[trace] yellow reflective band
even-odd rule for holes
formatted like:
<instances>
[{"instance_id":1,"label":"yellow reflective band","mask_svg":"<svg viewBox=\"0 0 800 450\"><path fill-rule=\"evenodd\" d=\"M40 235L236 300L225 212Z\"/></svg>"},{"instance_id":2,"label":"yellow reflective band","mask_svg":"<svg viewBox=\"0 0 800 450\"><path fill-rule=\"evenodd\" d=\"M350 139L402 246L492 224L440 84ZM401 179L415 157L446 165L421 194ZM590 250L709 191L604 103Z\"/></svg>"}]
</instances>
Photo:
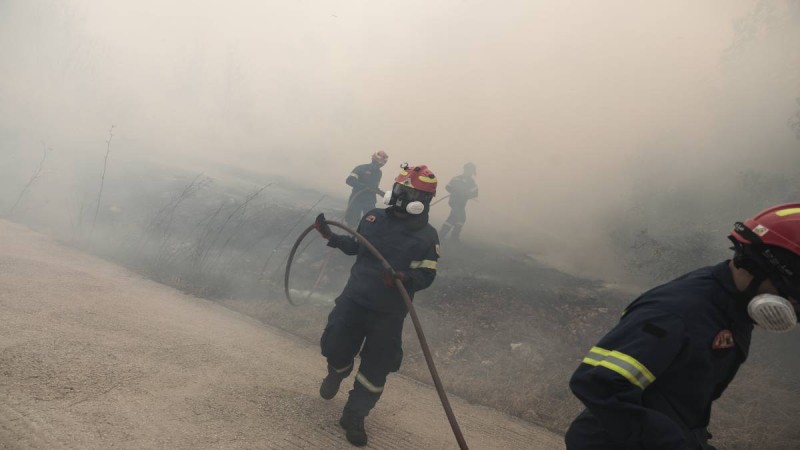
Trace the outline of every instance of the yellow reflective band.
<instances>
[{"instance_id":1,"label":"yellow reflective band","mask_svg":"<svg viewBox=\"0 0 800 450\"><path fill-rule=\"evenodd\" d=\"M645 386L640 383L633 374L622 368L606 361L599 361L592 359L588 357L585 357L582 362L589 365L594 366L601 366L613 371L626 378L630 382L644 391Z\"/></svg>"},{"instance_id":2,"label":"yellow reflective band","mask_svg":"<svg viewBox=\"0 0 800 450\"><path fill-rule=\"evenodd\" d=\"M784 209L776 212L776 213L779 217L783 217L800 213L800 208L791 208L787 209Z\"/></svg>"},{"instance_id":3,"label":"yellow reflective band","mask_svg":"<svg viewBox=\"0 0 800 450\"><path fill-rule=\"evenodd\" d=\"M423 260L421 261L412 261L409 267L412 269L423 268L435 270L437 269L437 261L431 260Z\"/></svg>"},{"instance_id":4,"label":"yellow reflective band","mask_svg":"<svg viewBox=\"0 0 800 450\"><path fill-rule=\"evenodd\" d=\"M644 365L639 362L634 358L621 352L617 351L611 351L597 347L593 347L591 351L594 352L599 353L605 356L610 356L615 357L624 361L632 365L638 370L646 377L649 382L653 382L656 378Z\"/></svg>"},{"instance_id":5,"label":"yellow reflective band","mask_svg":"<svg viewBox=\"0 0 800 450\"><path fill-rule=\"evenodd\" d=\"M359 175L357 173L353 172L351 173L350 173L349 177L354 177L358 179L359 177Z\"/></svg>"},{"instance_id":6,"label":"yellow reflective band","mask_svg":"<svg viewBox=\"0 0 800 450\"><path fill-rule=\"evenodd\" d=\"M418 179L421 181L429 183L435 183L437 182L435 178L426 177L420 176Z\"/></svg>"},{"instance_id":7,"label":"yellow reflective band","mask_svg":"<svg viewBox=\"0 0 800 450\"><path fill-rule=\"evenodd\" d=\"M405 170L401 170L400 175L403 176L407 176L409 172Z\"/></svg>"},{"instance_id":8,"label":"yellow reflective band","mask_svg":"<svg viewBox=\"0 0 800 450\"><path fill-rule=\"evenodd\" d=\"M363 374L359 372L356 376L356 380L360 383L369 391L373 393L380 393L384 390L383 386L376 386L370 382L366 378Z\"/></svg>"},{"instance_id":9,"label":"yellow reflective band","mask_svg":"<svg viewBox=\"0 0 800 450\"><path fill-rule=\"evenodd\" d=\"M333 368L334 372L339 373L343 373L349 370L353 365L353 363L352 363L341 369L339 369Z\"/></svg>"},{"instance_id":10,"label":"yellow reflective band","mask_svg":"<svg viewBox=\"0 0 800 450\"><path fill-rule=\"evenodd\" d=\"M595 366L600 366L605 367L623 376L633 384L643 389L653 382L656 378L645 366L632 357L621 352L609 350L598 347L593 347L590 351L589 355L584 359L585 363Z\"/></svg>"}]
</instances>

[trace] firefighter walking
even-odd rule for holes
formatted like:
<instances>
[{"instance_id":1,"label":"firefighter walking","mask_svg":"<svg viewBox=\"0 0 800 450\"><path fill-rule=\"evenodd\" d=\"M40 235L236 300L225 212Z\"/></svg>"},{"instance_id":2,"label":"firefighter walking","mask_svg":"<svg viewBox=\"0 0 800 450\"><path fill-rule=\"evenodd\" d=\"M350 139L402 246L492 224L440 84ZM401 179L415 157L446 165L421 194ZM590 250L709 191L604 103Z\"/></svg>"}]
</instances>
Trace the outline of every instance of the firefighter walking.
<instances>
[{"instance_id":1,"label":"firefighter walking","mask_svg":"<svg viewBox=\"0 0 800 450\"><path fill-rule=\"evenodd\" d=\"M475 163L468 163L464 165L462 174L455 177L447 184L446 189L450 195L448 202L451 209L450 214L440 229L441 240L459 241L461 231L466 221L466 206L468 201L478 197L478 188L473 176L477 176Z\"/></svg>"},{"instance_id":2,"label":"firefighter walking","mask_svg":"<svg viewBox=\"0 0 800 450\"><path fill-rule=\"evenodd\" d=\"M376 196L383 197L386 193L378 188L382 177L382 173L381 168L385 165L388 160L388 155L383 151L379 151L372 154L370 163L356 166L345 180L346 184L352 187L344 220L350 226L355 228L365 213L376 207Z\"/></svg>"},{"instance_id":3,"label":"firefighter walking","mask_svg":"<svg viewBox=\"0 0 800 450\"><path fill-rule=\"evenodd\" d=\"M331 247L340 249L344 254L357 255L349 279L342 293L336 300L321 338L321 354L326 357L328 373L320 387L320 395L325 399L332 399L338 392L341 382L354 371L354 358L360 352L361 361L339 423L345 429L347 441L356 446L365 446L368 440L363 421L381 396L389 373L399 370L402 360L402 330L407 311L400 293L394 283L395 278L401 280L412 298L415 293L430 286L435 279L439 252L439 242L437 232L428 222L430 203L436 192L437 181L433 173L425 166L408 167L405 163L401 172L396 178L390 195L385 197L386 209L371 209L360 222L357 229L386 259L395 271L395 275L385 272L380 262L352 236L334 234L324 221L324 215L318 216L315 226Z\"/></svg>"},{"instance_id":4,"label":"firefighter walking","mask_svg":"<svg viewBox=\"0 0 800 450\"><path fill-rule=\"evenodd\" d=\"M734 253L731 260L694 271L645 293L627 307L619 323L590 350L570 380L570 389L587 407L570 426L565 438L568 450L606 450L629 449L690 450L715 449L708 441L712 437L708 431L712 402L720 397L748 355L754 325L775 332L787 331L797 324L800 294L800 203L773 206L743 223L736 223L729 237L733 244Z\"/></svg>"}]
</instances>

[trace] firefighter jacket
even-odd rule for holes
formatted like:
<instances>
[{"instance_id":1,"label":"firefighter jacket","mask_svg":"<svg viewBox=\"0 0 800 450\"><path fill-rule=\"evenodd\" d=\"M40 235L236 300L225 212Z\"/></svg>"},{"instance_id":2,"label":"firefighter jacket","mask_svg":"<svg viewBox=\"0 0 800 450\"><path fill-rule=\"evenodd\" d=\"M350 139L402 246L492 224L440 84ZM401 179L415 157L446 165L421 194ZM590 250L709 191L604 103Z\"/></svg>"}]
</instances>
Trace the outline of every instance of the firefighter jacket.
<instances>
[{"instance_id":1,"label":"firefighter jacket","mask_svg":"<svg viewBox=\"0 0 800 450\"><path fill-rule=\"evenodd\" d=\"M382 176L381 167L374 163L360 165L355 167L346 179L346 184L353 187L350 197L350 202L357 202L370 203L373 207L375 204L375 196L378 194L379 186Z\"/></svg>"},{"instance_id":2,"label":"firefighter jacket","mask_svg":"<svg viewBox=\"0 0 800 450\"><path fill-rule=\"evenodd\" d=\"M704 443L713 401L720 397L748 355L753 325L746 311L746 305L736 288L727 261L717 265L696 270L643 294L627 308L619 323L590 350L570 380L570 389L588 408L571 426L566 438L568 449L650 449L678 450L708 448Z\"/></svg>"},{"instance_id":3,"label":"firefighter jacket","mask_svg":"<svg viewBox=\"0 0 800 450\"><path fill-rule=\"evenodd\" d=\"M451 207L464 207L468 200L478 197L478 189L477 185L472 177L466 174L462 174L452 178L445 188L450 195L449 201L448 202Z\"/></svg>"},{"instance_id":4,"label":"firefighter jacket","mask_svg":"<svg viewBox=\"0 0 800 450\"><path fill-rule=\"evenodd\" d=\"M439 243L437 231L428 223L427 215L413 216L402 218L395 216L390 209L373 209L362 218L357 231L373 244L395 270L406 274L407 278L404 284L413 300L414 293L430 286L435 278L439 253ZM328 246L339 248L344 254L357 255L350 277L341 295L348 298L369 309L382 312L406 312L406 307L399 291L395 286L387 287L383 281L384 270L380 262L352 236L334 235L328 242Z\"/></svg>"}]
</instances>

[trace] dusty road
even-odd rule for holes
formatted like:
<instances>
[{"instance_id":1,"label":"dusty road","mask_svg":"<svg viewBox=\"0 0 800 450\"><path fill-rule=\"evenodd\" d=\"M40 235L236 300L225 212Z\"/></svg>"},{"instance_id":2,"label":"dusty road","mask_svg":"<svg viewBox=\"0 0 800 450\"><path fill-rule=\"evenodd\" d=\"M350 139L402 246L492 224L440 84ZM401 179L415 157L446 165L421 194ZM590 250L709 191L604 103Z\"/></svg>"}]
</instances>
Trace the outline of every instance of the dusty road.
<instances>
[{"instance_id":1,"label":"dusty road","mask_svg":"<svg viewBox=\"0 0 800 450\"><path fill-rule=\"evenodd\" d=\"M333 401L324 401L317 395L318 383L324 375L324 362L313 345L201 299L187 296L102 260L70 249L17 225L0 220L0 448L275 448L350 448L336 422L345 398L341 393ZM391 376L383 399L367 421L371 448L402 449L457 448L433 389L399 376ZM453 405L472 449L561 449L561 437L514 418L452 398Z\"/></svg>"}]
</instances>

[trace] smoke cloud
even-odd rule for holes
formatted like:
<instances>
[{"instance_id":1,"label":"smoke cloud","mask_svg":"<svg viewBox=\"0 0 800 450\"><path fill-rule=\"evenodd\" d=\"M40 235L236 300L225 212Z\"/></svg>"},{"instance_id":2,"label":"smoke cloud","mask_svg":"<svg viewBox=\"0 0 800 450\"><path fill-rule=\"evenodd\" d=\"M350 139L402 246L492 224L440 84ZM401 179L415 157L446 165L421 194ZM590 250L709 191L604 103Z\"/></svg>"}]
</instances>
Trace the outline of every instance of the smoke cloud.
<instances>
[{"instance_id":1,"label":"smoke cloud","mask_svg":"<svg viewBox=\"0 0 800 450\"><path fill-rule=\"evenodd\" d=\"M275 1L231 0L107 2L86 0L6 1L0 3L0 163L23 179L38 161L43 147L52 146L53 179L65 186L76 185L86 172L98 173L112 123L117 164L138 159L208 171L232 168L277 176L299 185L346 197L345 176L378 149L390 154L382 186L388 189L396 167L403 161L428 164L445 184L468 160L477 164L481 197L469 206L465 237L519 247L575 272L616 275L608 238L622 217L657 193L688 190L712 204L721 196L736 197L736 175L751 170L775 173L798 165L798 141L791 126L800 93L800 1L625 2L463 1ZM675 211L661 211L650 222L674 225ZM443 221L448 209L441 202L435 225Z\"/></svg>"}]
</instances>

